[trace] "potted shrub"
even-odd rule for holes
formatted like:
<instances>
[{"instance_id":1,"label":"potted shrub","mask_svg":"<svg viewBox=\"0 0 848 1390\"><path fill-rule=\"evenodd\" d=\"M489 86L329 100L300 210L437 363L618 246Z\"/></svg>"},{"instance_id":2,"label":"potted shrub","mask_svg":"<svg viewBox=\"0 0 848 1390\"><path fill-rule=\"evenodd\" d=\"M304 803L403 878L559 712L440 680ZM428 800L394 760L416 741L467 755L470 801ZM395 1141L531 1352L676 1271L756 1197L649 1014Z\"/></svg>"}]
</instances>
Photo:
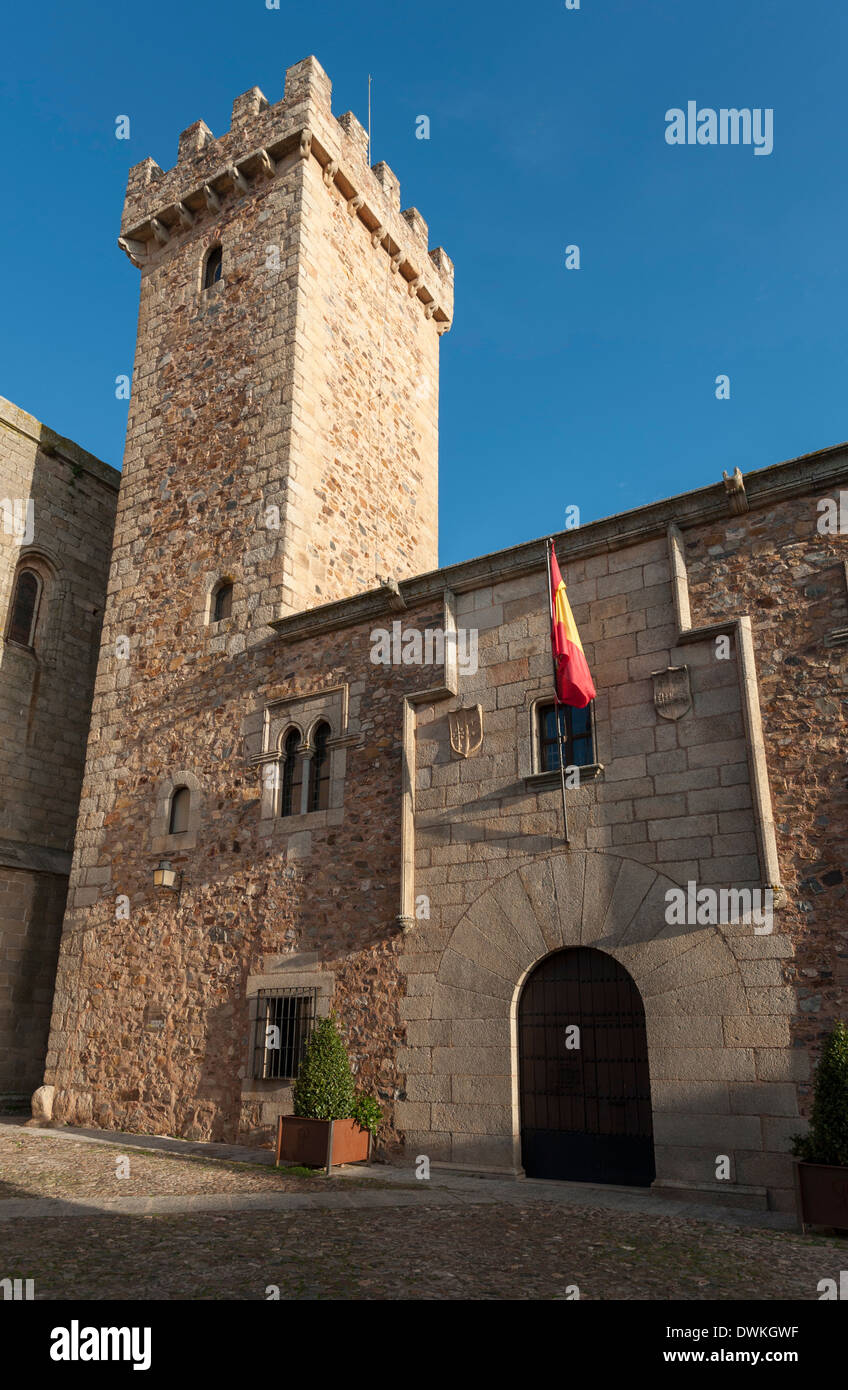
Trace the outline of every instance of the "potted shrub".
<instances>
[{"instance_id":1,"label":"potted shrub","mask_svg":"<svg viewBox=\"0 0 848 1390\"><path fill-rule=\"evenodd\" d=\"M809 1225L820 1225L848 1230L848 1029L843 1021L838 1021L825 1041L815 1073L814 1100L808 1134L793 1136L793 1152L799 1161L796 1165L796 1187L802 1231Z\"/></svg>"},{"instance_id":2,"label":"potted shrub","mask_svg":"<svg viewBox=\"0 0 848 1390\"><path fill-rule=\"evenodd\" d=\"M279 1117L275 1162L312 1167L324 1167L328 1175L333 1165L366 1161L370 1158L372 1137L382 1117L378 1105L369 1097L356 1095L348 1055L334 1020L332 1016L320 1020L311 1034L300 1072L293 1089L294 1115Z\"/></svg>"}]
</instances>

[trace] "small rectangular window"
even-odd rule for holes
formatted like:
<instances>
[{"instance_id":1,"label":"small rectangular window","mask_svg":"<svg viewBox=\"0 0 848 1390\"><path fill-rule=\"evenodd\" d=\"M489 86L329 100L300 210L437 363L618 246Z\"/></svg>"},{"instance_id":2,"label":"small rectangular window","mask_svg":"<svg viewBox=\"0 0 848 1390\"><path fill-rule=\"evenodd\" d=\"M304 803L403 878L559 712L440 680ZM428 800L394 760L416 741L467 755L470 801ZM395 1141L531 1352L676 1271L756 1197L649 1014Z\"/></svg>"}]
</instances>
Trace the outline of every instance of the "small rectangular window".
<instances>
[{"instance_id":1,"label":"small rectangular window","mask_svg":"<svg viewBox=\"0 0 848 1390\"><path fill-rule=\"evenodd\" d=\"M317 989L292 988L259 991L254 1026L252 1050L252 1074L254 1079L294 1080L298 1075L308 1039L315 1022Z\"/></svg>"},{"instance_id":2,"label":"small rectangular window","mask_svg":"<svg viewBox=\"0 0 848 1390\"><path fill-rule=\"evenodd\" d=\"M539 771L558 771L560 766L558 744L558 738L562 739L562 756L563 766L589 766L595 762L592 717L592 702L584 708L580 709L565 705L546 704L538 707ZM557 715L559 715L559 736L557 725Z\"/></svg>"}]
</instances>

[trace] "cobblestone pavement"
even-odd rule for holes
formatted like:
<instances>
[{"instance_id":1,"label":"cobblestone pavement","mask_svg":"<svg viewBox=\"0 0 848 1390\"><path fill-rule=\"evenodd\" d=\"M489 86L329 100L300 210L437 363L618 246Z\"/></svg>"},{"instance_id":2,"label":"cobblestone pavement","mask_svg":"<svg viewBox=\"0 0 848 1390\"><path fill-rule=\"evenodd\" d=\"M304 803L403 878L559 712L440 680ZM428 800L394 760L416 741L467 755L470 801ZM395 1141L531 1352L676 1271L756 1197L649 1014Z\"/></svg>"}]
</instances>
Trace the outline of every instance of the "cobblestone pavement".
<instances>
[{"instance_id":1,"label":"cobblestone pavement","mask_svg":"<svg viewBox=\"0 0 848 1390\"><path fill-rule=\"evenodd\" d=\"M837 1276L845 1261L845 1245L778 1233L717 1228L690 1221L547 1204L434 1206L425 1201L414 1207L348 1210L326 1209L168 1216L97 1216L7 1222L0 1229L0 1269L5 1277L34 1278L36 1299L263 1300L275 1284L281 1299L440 1300L566 1299L576 1283L582 1299L702 1299L816 1300L818 1280Z\"/></svg>"},{"instance_id":2,"label":"cobblestone pavement","mask_svg":"<svg viewBox=\"0 0 848 1390\"><path fill-rule=\"evenodd\" d=\"M427 1188L404 1180L295 1178L264 1167L160 1153L129 1152L131 1178L115 1179L116 1158L128 1145L97 1144L0 1125L0 1206L15 1217L0 1222L0 1277L34 1278L36 1299L265 1300L276 1285L281 1299L426 1300L567 1299L577 1285L582 1300L818 1300L817 1282L838 1276L848 1254L846 1241L701 1221L666 1212L620 1209L548 1200L544 1189L511 1184L466 1181ZM199 1208L174 1212L90 1212L85 1204L115 1197L115 1187L130 1188L135 1198ZM213 1200L212 1193L235 1205L268 1204L268 1210L201 1210ZM74 1216L64 1214L62 1200L74 1202Z\"/></svg>"},{"instance_id":3,"label":"cobblestone pavement","mask_svg":"<svg viewBox=\"0 0 848 1390\"><path fill-rule=\"evenodd\" d=\"M150 1153L129 1146L75 1142L64 1137L49 1137L22 1127L0 1126L0 1199L58 1197L68 1199L103 1198L214 1193L240 1193L278 1191L300 1192L326 1190L326 1180L321 1177L293 1179L266 1163L240 1165L185 1155ZM118 1177L120 1157L126 1160L129 1175Z\"/></svg>"}]
</instances>

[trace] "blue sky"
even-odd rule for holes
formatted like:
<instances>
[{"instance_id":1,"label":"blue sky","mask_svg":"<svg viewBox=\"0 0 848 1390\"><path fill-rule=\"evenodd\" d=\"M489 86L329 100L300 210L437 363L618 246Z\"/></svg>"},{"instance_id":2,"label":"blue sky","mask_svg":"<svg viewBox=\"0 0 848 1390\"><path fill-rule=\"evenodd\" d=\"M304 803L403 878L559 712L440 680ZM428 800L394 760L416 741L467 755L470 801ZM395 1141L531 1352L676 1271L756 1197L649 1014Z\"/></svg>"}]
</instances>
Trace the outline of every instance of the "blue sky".
<instances>
[{"instance_id":1,"label":"blue sky","mask_svg":"<svg viewBox=\"0 0 848 1390\"><path fill-rule=\"evenodd\" d=\"M114 377L132 369L139 275L115 246L128 166L151 154L164 169L175 163L179 132L202 116L217 134L227 129L233 97L256 83L272 102L280 99L286 67L314 52L334 82L334 110L366 116L368 72L373 75L373 160L386 159L401 180L403 206L416 205L456 264L456 323L441 345L441 562L449 563L563 528L566 506L578 505L583 522L719 480L723 469L756 469L845 439L847 203L844 95L848 10L830 0L715 0L702 6L675 0L584 0L572 11L562 1L368 6L311 0L310 5L146 0L143 8L76 2L7 9L3 36L17 66L2 73L3 197L0 243L4 273L0 393L116 466L121 464L127 405L114 397ZM751 147L668 146L664 113L692 99L701 107L760 107L774 110L774 153L756 157ZM130 115L132 140L115 140L115 117ZM568 244L580 245L581 270L564 268ZM430 141L414 138L419 114L431 117ZM730 376L730 400L715 399L717 375Z\"/></svg>"}]
</instances>

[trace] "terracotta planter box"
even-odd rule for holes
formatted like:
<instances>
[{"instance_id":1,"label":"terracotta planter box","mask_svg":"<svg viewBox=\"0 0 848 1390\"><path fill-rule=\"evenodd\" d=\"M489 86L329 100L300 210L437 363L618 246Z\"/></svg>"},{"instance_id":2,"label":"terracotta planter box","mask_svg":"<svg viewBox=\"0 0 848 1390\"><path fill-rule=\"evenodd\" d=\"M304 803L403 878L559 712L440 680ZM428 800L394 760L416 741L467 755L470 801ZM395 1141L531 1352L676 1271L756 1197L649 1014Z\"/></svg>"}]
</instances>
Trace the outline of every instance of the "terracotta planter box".
<instances>
[{"instance_id":1,"label":"terracotta planter box","mask_svg":"<svg viewBox=\"0 0 848 1390\"><path fill-rule=\"evenodd\" d=\"M328 1173L334 1165L369 1161L371 1136L369 1131L361 1129L354 1119L323 1120L281 1115L278 1120L276 1151L276 1163L325 1168Z\"/></svg>"},{"instance_id":2,"label":"terracotta planter box","mask_svg":"<svg viewBox=\"0 0 848 1390\"><path fill-rule=\"evenodd\" d=\"M802 1232L809 1225L825 1226L848 1229L848 1166L827 1165L798 1161L795 1166L795 1184Z\"/></svg>"}]
</instances>

